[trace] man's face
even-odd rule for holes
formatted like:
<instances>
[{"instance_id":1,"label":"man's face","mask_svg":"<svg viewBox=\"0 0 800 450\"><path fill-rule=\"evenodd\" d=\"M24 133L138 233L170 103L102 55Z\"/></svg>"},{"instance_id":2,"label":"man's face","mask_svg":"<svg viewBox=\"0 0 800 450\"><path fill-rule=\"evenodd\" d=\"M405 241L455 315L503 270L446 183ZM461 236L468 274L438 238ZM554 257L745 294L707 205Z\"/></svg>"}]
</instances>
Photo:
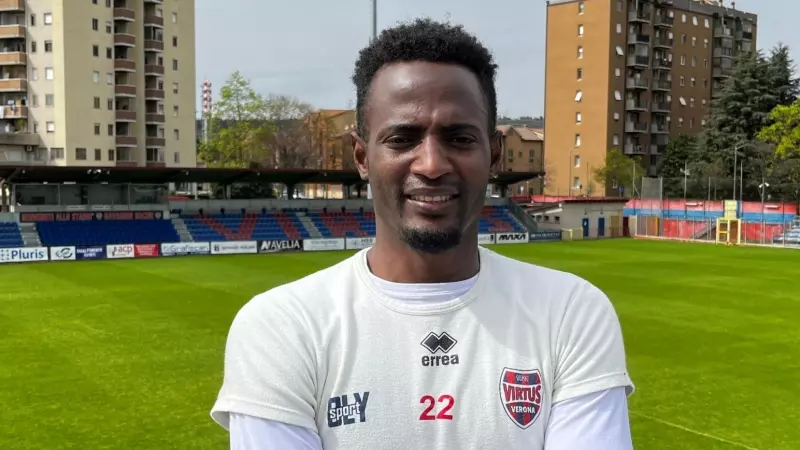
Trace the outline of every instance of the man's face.
<instances>
[{"instance_id":1,"label":"man's face","mask_svg":"<svg viewBox=\"0 0 800 450\"><path fill-rule=\"evenodd\" d=\"M483 204L491 167L500 156L499 135L493 130L488 130L489 114L486 101L476 77L468 70L457 65L421 62L408 62L389 65L380 70L373 79L365 111L365 120L369 135L355 140L355 156L360 172L368 177L372 190L376 215L383 224L394 230L405 243L418 250L433 253L444 251L459 245L463 231L476 224Z\"/></svg>"}]
</instances>

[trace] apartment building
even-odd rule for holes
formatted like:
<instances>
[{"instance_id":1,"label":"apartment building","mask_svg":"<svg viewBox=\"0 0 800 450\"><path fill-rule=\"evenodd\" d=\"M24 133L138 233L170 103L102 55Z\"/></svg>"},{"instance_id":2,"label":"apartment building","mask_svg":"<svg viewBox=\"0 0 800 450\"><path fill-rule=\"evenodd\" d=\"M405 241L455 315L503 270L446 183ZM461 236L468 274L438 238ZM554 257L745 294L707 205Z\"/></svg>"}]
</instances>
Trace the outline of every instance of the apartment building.
<instances>
[{"instance_id":1,"label":"apartment building","mask_svg":"<svg viewBox=\"0 0 800 450\"><path fill-rule=\"evenodd\" d=\"M562 195L602 195L616 189L612 179L603 187L594 181L594 170L604 165L608 148L619 148L627 155L642 157L647 175L653 176L671 138L681 134L695 134L702 130L712 96L730 75L734 58L738 53L755 51L757 17L712 0L563 0L547 2L546 82L545 101L546 166L549 173L547 193Z\"/></svg>"},{"instance_id":2,"label":"apartment building","mask_svg":"<svg viewBox=\"0 0 800 450\"><path fill-rule=\"evenodd\" d=\"M502 133L502 143L503 155L496 169L500 172L542 172L544 168L544 130L518 126L498 125L497 130ZM508 186L508 195L515 196L537 195L542 194L545 180L541 179L533 179ZM499 189L495 188L492 193L500 193Z\"/></svg>"},{"instance_id":3,"label":"apartment building","mask_svg":"<svg viewBox=\"0 0 800 450\"><path fill-rule=\"evenodd\" d=\"M0 164L76 166L196 167L195 116L195 26L194 0L0 0Z\"/></svg>"}]
</instances>

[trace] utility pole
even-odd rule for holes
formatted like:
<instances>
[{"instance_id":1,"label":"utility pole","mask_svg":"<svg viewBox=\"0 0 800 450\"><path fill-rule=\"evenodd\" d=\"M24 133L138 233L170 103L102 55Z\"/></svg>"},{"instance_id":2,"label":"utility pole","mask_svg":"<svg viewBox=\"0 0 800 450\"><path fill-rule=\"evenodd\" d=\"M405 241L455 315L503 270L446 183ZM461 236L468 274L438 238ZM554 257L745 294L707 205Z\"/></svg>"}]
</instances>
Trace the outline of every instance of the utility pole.
<instances>
[{"instance_id":1,"label":"utility pole","mask_svg":"<svg viewBox=\"0 0 800 450\"><path fill-rule=\"evenodd\" d=\"M372 39L375 39L377 36L377 0L372 0Z\"/></svg>"}]
</instances>

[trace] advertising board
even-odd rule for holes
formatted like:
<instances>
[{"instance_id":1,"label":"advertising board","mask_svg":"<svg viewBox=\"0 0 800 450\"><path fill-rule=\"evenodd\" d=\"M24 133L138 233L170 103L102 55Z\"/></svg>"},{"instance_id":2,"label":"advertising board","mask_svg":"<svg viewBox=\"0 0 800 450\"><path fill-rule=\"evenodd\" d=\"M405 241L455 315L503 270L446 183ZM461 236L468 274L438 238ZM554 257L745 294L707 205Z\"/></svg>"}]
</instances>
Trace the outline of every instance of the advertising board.
<instances>
[{"instance_id":1,"label":"advertising board","mask_svg":"<svg viewBox=\"0 0 800 450\"><path fill-rule=\"evenodd\" d=\"M138 220L159 220L164 218L164 213L161 211L108 211L104 212L53 212L31 213L20 213L20 222L52 222L81 221L92 221L96 220L101 221Z\"/></svg>"},{"instance_id":2,"label":"advertising board","mask_svg":"<svg viewBox=\"0 0 800 450\"><path fill-rule=\"evenodd\" d=\"M345 238L345 249L365 249L370 247L375 244L375 237L359 237L355 238Z\"/></svg>"},{"instance_id":3,"label":"advertising board","mask_svg":"<svg viewBox=\"0 0 800 450\"><path fill-rule=\"evenodd\" d=\"M320 239L307 239L303 241L303 251L324 251L345 250L345 238L322 238Z\"/></svg>"},{"instance_id":4,"label":"advertising board","mask_svg":"<svg viewBox=\"0 0 800 450\"><path fill-rule=\"evenodd\" d=\"M483 245L494 244L495 242L495 235L493 234L479 234L478 237L478 245Z\"/></svg>"},{"instance_id":5,"label":"advertising board","mask_svg":"<svg viewBox=\"0 0 800 450\"><path fill-rule=\"evenodd\" d=\"M258 253L294 252L303 251L303 240L266 240L264 241L259 241L258 249Z\"/></svg>"},{"instance_id":6,"label":"advertising board","mask_svg":"<svg viewBox=\"0 0 800 450\"><path fill-rule=\"evenodd\" d=\"M528 233L496 233L496 244L510 244L527 243L529 238Z\"/></svg>"},{"instance_id":7,"label":"advertising board","mask_svg":"<svg viewBox=\"0 0 800 450\"><path fill-rule=\"evenodd\" d=\"M238 254L254 254L258 252L258 241L221 241L211 243L211 254L215 255Z\"/></svg>"},{"instance_id":8,"label":"advertising board","mask_svg":"<svg viewBox=\"0 0 800 450\"><path fill-rule=\"evenodd\" d=\"M56 246L54 247L49 247L50 256L50 260L55 261L68 261L76 259L76 248L73 246Z\"/></svg>"},{"instance_id":9,"label":"advertising board","mask_svg":"<svg viewBox=\"0 0 800 450\"><path fill-rule=\"evenodd\" d=\"M209 242L183 242L179 243L165 243L161 244L161 256L177 256L200 255L208 255L211 251L211 247Z\"/></svg>"},{"instance_id":10,"label":"advertising board","mask_svg":"<svg viewBox=\"0 0 800 450\"><path fill-rule=\"evenodd\" d=\"M117 244L113 245L106 245L106 252L107 258L112 259L135 258L135 250L133 244Z\"/></svg>"},{"instance_id":11,"label":"advertising board","mask_svg":"<svg viewBox=\"0 0 800 450\"><path fill-rule=\"evenodd\" d=\"M0 248L0 263L34 262L43 261L48 261L48 247L19 247L17 248Z\"/></svg>"},{"instance_id":12,"label":"advertising board","mask_svg":"<svg viewBox=\"0 0 800 450\"><path fill-rule=\"evenodd\" d=\"M134 247L134 255L136 258L159 257L159 244L135 244Z\"/></svg>"},{"instance_id":13,"label":"advertising board","mask_svg":"<svg viewBox=\"0 0 800 450\"><path fill-rule=\"evenodd\" d=\"M539 241L559 241L562 239L562 235L561 231L541 231L539 232L530 233L529 242Z\"/></svg>"},{"instance_id":14,"label":"advertising board","mask_svg":"<svg viewBox=\"0 0 800 450\"><path fill-rule=\"evenodd\" d=\"M106 258L107 250L106 246L81 246L76 248L75 252L77 260L87 260L104 259Z\"/></svg>"}]
</instances>

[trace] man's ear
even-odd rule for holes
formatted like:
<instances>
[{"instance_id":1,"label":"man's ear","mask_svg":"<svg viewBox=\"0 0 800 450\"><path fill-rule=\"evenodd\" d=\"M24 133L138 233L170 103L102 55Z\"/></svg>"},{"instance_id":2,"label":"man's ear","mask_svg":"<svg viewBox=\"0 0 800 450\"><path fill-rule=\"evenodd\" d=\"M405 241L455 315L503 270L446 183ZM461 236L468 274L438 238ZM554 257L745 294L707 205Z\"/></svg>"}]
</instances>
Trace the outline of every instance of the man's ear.
<instances>
[{"instance_id":1,"label":"man's ear","mask_svg":"<svg viewBox=\"0 0 800 450\"><path fill-rule=\"evenodd\" d=\"M496 129L490 140L491 165L491 169L492 173L496 173L503 154L503 136L501 131L497 130Z\"/></svg>"},{"instance_id":2,"label":"man's ear","mask_svg":"<svg viewBox=\"0 0 800 450\"><path fill-rule=\"evenodd\" d=\"M350 134L353 147L353 156L355 164L362 180L368 180L368 173L369 163L367 153L367 143L355 132L351 132Z\"/></svg>"}]
</instances>

